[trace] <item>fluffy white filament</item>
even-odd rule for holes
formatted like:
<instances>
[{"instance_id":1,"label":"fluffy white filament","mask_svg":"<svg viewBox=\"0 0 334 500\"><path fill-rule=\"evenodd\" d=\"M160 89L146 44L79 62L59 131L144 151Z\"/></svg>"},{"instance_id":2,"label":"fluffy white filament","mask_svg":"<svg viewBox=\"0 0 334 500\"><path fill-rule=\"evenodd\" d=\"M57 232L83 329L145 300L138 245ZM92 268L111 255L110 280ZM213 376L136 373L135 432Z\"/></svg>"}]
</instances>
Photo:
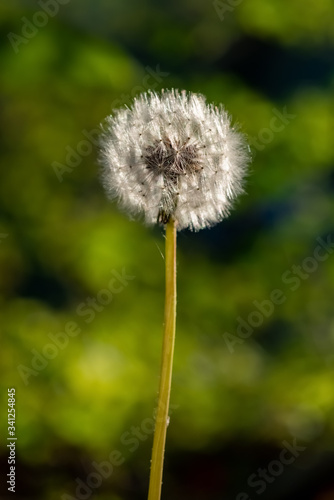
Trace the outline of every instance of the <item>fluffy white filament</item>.
<instances>
[{"instance_id":1,"label":"fluffy white filament","mask_svg":"<svg viewBox=\"0 0 334 500\"><path fill-rule=\"evenodd\" d=\"M118 200L123 208L131 214L143 213L147 224L166 223L171 216L176 220L178 230L189 228L196 231L203 228L212 226L227 216L237 195L243 191L242 184L250 158L248 148L243 135L232 128L230 118L222 106L207 105L203 95L168 89L160 94L153 92L144 93L134 99L133 106L121 108L107 118L101 140L101 162L103 166L103 183L110 197Z\"/></svg>"}]
</instances>

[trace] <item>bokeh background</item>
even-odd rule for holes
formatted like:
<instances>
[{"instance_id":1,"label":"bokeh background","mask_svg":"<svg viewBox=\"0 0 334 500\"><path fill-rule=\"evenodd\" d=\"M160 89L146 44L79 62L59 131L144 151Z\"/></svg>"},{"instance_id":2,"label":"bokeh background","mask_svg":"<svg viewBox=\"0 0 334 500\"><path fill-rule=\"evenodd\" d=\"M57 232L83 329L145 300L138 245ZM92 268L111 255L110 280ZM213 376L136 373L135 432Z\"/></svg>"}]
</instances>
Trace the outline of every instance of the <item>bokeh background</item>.
<instances>
[{"instance_id":1,"label":"bokeh background","mask_svg":"<svg viewBox=\"0 0 334 500\"><path fill-rule=\"evenodd\" d=\"M117 106L128 104L140 91L174 87L204 93L210 102L223 103L249 139L253 155L246 196L242 196L230 218L208 231L179 233L177 342L162 498L189 500L307 499L326 500L334 499L334 383L334 254L330 239L334 215L334 66L334 5L332 1L278 0L171 0L167 3L154 0L42 0L38 2L14 0L0 4L1 172L0 188L1 350L1 442L2 498L13 497L6 489L7 459L7 387L16 387L17 432L17 499L47 500L95 498L101 500L146 499L152 441L152 414L156 404L161 348L164 293L163 230L147 228L138 221L131 221L106 199L99 181L96 140L100 122ZM268 301L276 288L282 291L284 302L268 307L265 317L254 303ZM114 272L130 276L110 298L105 291ZM277 463L286 443L299 446L290 464ZM116 462L100 482L94 464L111 460ZM259 326L249 327L243 339L237 331L240 320L249 321ZM259 484L258 468L268 469L269 476ZM320 241L327 242L320 254L314 253Z\"/></svg>"}]
</instances>

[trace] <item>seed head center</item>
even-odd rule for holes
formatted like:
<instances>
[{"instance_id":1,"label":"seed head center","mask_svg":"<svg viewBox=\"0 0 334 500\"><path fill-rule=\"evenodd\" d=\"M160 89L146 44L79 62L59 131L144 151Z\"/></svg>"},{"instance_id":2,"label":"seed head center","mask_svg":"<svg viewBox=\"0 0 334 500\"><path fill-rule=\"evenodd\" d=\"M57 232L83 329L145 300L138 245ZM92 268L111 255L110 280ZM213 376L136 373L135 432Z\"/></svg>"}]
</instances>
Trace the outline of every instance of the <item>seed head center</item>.
<instances>
[{"instance_id":1,"label":"seed head center","mask_svg":"<svg viewBox=\"0 0 334 500\"><path fill-rule=\"evenodd\" d=\"M199 156L199 149L196 145L190 144L188 139L185 142L177 141L173 145L168 137L164 137L161 141L156 141L151 145L146 147L143 156L147 168L151 169L153 173L159 175L163 174L165 178L175 179L176 176L189 174L200 170L201 164Z\"/></svg>"}]
</instances>

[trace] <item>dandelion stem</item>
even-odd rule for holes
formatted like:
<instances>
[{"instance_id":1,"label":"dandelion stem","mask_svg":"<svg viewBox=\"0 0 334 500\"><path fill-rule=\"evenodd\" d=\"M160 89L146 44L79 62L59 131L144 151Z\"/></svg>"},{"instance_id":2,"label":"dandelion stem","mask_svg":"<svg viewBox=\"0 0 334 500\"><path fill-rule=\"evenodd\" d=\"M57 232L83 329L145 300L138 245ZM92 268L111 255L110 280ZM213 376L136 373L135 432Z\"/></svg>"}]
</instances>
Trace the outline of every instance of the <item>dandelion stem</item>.
<instances>
[{"instance_id":1,"label":"dandelion stem","mask_svg":"<svg viewBox=\"0 0 334 500\"><path fill-rule=\"evenodd\" d=\"M153 444L148 500L160 500L163 471L163 464L167 429L169 417L168 416L172 374L173 358L175 338L176 310L176 228L174 220L171 217L166 226L165 257L165 271L166 277L165 300L164 335L162 353L161 376L160 381L158 405Z\"/></svg>"}]
</instances>

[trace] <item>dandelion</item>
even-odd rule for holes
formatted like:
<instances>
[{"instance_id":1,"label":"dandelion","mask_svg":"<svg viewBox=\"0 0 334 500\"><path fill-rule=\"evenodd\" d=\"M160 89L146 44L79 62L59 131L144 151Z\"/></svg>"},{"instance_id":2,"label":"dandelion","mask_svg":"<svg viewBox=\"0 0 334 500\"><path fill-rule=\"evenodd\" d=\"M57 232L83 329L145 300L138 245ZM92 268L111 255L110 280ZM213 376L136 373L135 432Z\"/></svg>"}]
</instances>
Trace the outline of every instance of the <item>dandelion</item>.
<instances>
[{"instance_id":1,"label":"dandelion","mask_svg":"<svg viewBox=\"0 0 334 500\"><path fill-rule=\"evenodd\" d=\"M148 500L160 500L167 427L169 422L168 412L171 386L176 316L176 231L188 228L195 231L214 225L229 215L235 199L243 190L243 182L249 161L249 150L243 135L231 126L231 119L222 106L207 105L204 95L168 90L158 94L154 92L144 93L134 99L133 106L121 108L107 118L101 138L101 153L100 160L103 167L103 183L111 199L116 199L129 215L142 215L149 226L157 223L166 226L165 258L166 274L164 334L158 405L153 444Z\"/></svg>"},{"instance_id":2,"label":"dandelion","mask_svg":"<svg viewBox=\"0 0 334 500\"><path fill-rule=\"evenodd\" d=\"M234 200L242 191L243 180L249 156L247 145L242 134L231 127L231 120L222 106L207 105L204 96L183 91L172 90L163 92L159 95L154 92L145 93L136 98L132 107L118 109L114 115L107 118L105 131L102 137L102 152L101 159L104 167L103 176L104 186L112 199L118 199L123 209L132 215L143 214L146 222L150 224L160 223L166 224L171 217L176 221L178 231L187 228L197 230L211 226L228 216Z\"/></svg>"}]
</instances>

